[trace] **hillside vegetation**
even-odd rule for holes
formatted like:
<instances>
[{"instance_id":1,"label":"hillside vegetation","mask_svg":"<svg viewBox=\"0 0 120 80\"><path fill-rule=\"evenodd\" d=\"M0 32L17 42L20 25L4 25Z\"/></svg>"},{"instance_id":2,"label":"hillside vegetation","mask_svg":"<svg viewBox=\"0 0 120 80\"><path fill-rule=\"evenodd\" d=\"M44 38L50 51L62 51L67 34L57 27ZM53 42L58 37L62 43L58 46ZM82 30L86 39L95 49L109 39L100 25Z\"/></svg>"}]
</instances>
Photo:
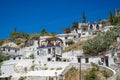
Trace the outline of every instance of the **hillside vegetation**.
<instances>
[{"instance_id":1,"label":"hillside vegetation","mask_svg":"<svg viewBox=\"0 0 120 80\"><path fill-rule=\"evenodd\" d=\"M13 42L17 44L18 46L23 47L24 47L25 42L28 40L32 41L37 40L39 40L39 37L42 36L49 36L47 35L51 36L55 36L57 34L55 32L51 32L49 33L45 30L47 29L43 29L39 32L41 33L31 33L29 34L25 32L20 32L16 30L16 28L11 32L10 33L10 38L6 39L0 39L0 45L1 47L3 43L6 42Z\"/></svg>"},{"instance_id":2,"label":"hillside vegetation","mask_svg":"<svg viewBox=\"0 0 120 80\"><path fill-rule=\"evenodd\" d=\"M70 44L68 48L67 46L63 52L67 52L73 50L82 50L82 48L84 44L86 41L85 39L84 41L80 41L71 45Z\"/></svg>"},{"instance_id":3,"label":"hillside vegetation","mask_svg":"<svg viewBox=\"0 0 120 80\"><path fill-rule=\"evenodd\" d=\"M100 32L97 36L92 39L88 40L83 46L83 52L86 54L94 55L98 55L98 53L106 51L109 49L110 45L112 45L112 43L116 42L117 35L118 36L120 36L120 26L118 26L111 28L109 31L105 32Z\"/></svg>"}]
</instances>

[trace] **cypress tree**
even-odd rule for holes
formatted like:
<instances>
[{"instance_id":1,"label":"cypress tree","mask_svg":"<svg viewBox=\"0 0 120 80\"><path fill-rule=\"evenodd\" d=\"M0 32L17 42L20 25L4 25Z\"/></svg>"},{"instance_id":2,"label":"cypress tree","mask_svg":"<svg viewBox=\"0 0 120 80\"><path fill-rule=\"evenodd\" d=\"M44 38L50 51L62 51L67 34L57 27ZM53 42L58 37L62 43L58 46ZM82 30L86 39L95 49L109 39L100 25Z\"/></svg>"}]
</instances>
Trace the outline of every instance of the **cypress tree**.
<instances>
[{"instance_id":1,"label":"cypress tree","mask_svg":"<svg viewBox=\"0 0 120 80\"><path fill-rule=\"evenodd\" d=\"M82 14L82 23L86 23L86 17L84 11Z\"/></svg>"}]
</instances>

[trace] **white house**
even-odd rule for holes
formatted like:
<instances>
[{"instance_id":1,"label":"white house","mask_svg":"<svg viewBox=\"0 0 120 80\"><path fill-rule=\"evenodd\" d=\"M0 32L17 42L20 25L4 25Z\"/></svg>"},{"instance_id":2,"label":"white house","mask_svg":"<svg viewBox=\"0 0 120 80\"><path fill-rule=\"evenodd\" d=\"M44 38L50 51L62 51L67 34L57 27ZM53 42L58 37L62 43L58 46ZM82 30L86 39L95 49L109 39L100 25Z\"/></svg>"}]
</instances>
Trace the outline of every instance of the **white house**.
<instances>
[{"instance_id":1,"label":"white house","mask_svg":"<svg viewBox=\"0 0 120 80\"><path fill-rule=\"evenodd\" d=\"M59 38L63 41L63 43L64 47L68 47L68 42L70 41L77 42L79 39L79 37L77 33L70 33L66 34L59 34L55 36Z\"/></svg>"},{"instance_id":2,"label":"white house","mask_svg":"<svg viewBox=\"0 0 120 80\"><path fill-rule=\"evenodd\" d=\"M106 32L112 28L114 27L112 26L105 26L102 31L105 32Z\"/></svg>"},{"instance_id":3,"label":"white house","mask_svg":"<svg viewBox=\"0 0 120 80\"><path fill-rule=\"evenodd\" d=\"M89 23L79 23L78 30L77 28L76 32L74 28L74 32L78 33L81 37L86 37L94 35L94 32L102 30L102 24L98 24L94 23L95 24Z\"/></svg>"},{"instance_id":4,"label":"white house","mask_svg":"<svg viewBox=\"0 0 120 80\"><path fill-rule=\"evenodd\" d=\"M10 57L10 60L20 60L24 59L23 56L24 55L14 55Z\"/></svg>"},{"instance_id":5,"label":"white house","mask_svg":"<svg viewBox=\"0 0 120 80\"><path fill-rule=\"evenodd\" d=\"M76 43L77 42L81 40L85 40L89 38L87 37L91 37L95 35L95 33L102 30L102 24L98 24L94 23L95 24L89 23L79 23L78 29L73 29L72 28L71 33L65 34L59 34L55 36L59 38L63 41L63 44L64 48L69 46L68 45L67 43L70 41L72 41Z\"/></svg>"},{"instance_id":6,"label":"white house","mask_svg":"<svg viewBox=\"0 0 120 80\"><path fill-rule=\"evenodd\" d=\"M3 45L2 45L0 50L1 50L2 53L6 53L13 54L17 53L19 50L20 49L18 45L17 45L13 42L5 42L7 43L3 43Z\"/></svg>"},{"instance_id":7,"label":"white house","mask_svg":"<svg viewBox=\"0 0 120 80\"><path fill-rule=\"evenodd\" d=\"M45 59L50 61L52 58L61 57L62 55L62 48L63 44L62 40L56 37L46 36L42 37L40 37L40 42L39 40L36 54L37 59L38 58L44 58L42 57L47 58Z\"/></svg>"}]
</instances>

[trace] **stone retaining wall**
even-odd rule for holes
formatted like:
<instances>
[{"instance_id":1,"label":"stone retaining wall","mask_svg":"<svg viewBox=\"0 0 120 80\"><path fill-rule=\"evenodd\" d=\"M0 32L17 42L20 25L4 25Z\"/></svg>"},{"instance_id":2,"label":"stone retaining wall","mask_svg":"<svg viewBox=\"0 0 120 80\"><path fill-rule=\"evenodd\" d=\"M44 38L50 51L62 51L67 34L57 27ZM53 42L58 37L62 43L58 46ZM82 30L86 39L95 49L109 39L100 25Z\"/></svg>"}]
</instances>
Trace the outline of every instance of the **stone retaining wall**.
<instances>
[{"instance_id":1,"label":"stone retaining wall","mask_svg":"<svg viewBox=\"0 0 120 80\"><path fill-rule=\"evenodd\" d=\"M112 74L112 76L106 80L116 80L116 71L108 67L104 66L99 66L100 68L101 69L106 71Z\"/></svg>"},{"instance_id":2,"label":"stone retaining wall","mask_svg":"<svg viewBox=\"0 0 120 80\"><path fill-rule=\"evenodd\" d=\"M99 65L100 70L104 70L112 74L112 76L106 80L116 80L116 71L108 67ZM71 67L75 67L75 68L79 69L80 65L79 63L71 63L70 65L66 67L66 69L62 72L63 76ZM81 69L86 69L91 68L93 67L89 64L81 64Z\"/></svg>"}]
</instances>

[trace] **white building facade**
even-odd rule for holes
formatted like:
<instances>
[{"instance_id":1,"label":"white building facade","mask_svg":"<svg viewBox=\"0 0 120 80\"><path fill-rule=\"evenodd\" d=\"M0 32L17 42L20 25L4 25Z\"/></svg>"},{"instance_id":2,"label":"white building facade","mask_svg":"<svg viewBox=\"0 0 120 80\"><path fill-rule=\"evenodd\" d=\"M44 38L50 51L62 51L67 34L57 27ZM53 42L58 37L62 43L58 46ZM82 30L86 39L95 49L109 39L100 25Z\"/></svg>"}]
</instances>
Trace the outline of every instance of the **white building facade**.
<instances>
[{"instance_id":1,"label":"white building facade","mask_svg":"<svg viewBox=\"0 0 120 80\"><path fill-rule=\"evenodd\" d=\"M49 36L44 37L46 36L42 37L40 37L40 41L38 43L37 51L35 56L38 58L44 58L42 57L47 58L45 59L51 61L54 57L56 60L56 57L61 57L62 55L62 47L63 43L61 39L55 37Z\"/></svg>"},{"instance_id":2,"label":"white building facade","mask_svg":"<svg viewBox=\"0 0 120 80\"><path fill-rule=\"evenodd\" d=\"M78 42L82 40L86 40L88 37L92 37L92 36L96 35L97 32L102 30L102 24L100 24L94 23L96 24L88 23L79 23L78 29L73 29L72 28L71 33L65 34L59 34L55 36L59 38L63 41L63 44L64 48L69 46L68 45L67 43L70 41L73 41L74 43Z\"/></svg>"}]
</instances>

